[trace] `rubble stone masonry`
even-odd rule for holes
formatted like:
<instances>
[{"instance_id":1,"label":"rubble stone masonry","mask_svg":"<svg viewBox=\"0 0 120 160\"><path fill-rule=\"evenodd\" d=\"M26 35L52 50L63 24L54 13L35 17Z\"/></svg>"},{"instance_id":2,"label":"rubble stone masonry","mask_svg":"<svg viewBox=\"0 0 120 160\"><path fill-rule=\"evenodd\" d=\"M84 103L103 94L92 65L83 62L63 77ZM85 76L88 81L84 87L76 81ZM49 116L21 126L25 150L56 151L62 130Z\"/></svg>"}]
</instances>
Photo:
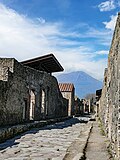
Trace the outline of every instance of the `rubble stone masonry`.
<instances>
[{"instance_id":1,"label":"rubble stone masonry","mask_svg":"<svg viewBox=\"0 0 120 160\"><path fill-rule=\"evenodd\" d=\"M54 118L67 116L67 100L62 97L62 95L59 90L58 83L55 77L45 72L36 70L32 68L23 65L16 60L12 58L0 58L0 126L7 125L11 125L29 121L32 120L38 120L50 118Z\"/></svg>"},{"instance_id":2,"label":"rubble stone masonry","mask_svg":"<svg viewBox=\"0 0 120 160\"><path fill-rule=\"evenodd\" d=\"M109 68L105 69L104 80L101 98L100 97L99 104L99 116L103 124L106 134L108 137L110 141L111 145L111 150L114 157L114 158L119 159L120 159L120 14L119 12L118 16L115 29L113 36L112 42L108 57L108 67Z\"/></svg>"}]
</instances>

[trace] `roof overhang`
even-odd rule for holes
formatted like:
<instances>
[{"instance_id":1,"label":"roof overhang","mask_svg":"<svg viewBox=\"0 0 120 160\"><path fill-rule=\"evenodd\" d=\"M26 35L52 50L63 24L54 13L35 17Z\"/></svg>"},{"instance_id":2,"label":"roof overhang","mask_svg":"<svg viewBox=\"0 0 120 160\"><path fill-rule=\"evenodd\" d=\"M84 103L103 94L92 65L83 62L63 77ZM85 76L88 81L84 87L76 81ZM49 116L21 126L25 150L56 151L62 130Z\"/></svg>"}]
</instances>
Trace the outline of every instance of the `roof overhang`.
<instances>
[{"instance_id":1,"label":"roof overhang","mask_svg":"<svg viewBox=\"0 0 120 160\"><path fill-rule=\"evenodd\" d=\"M63 68L56 58L53 54L50 54L46 55L39 57L27 60L21 62L22 64L28 66L37 70L44 71L46 71L48 73L59 72L64 70Z\"/></svg>"}]
</instances>

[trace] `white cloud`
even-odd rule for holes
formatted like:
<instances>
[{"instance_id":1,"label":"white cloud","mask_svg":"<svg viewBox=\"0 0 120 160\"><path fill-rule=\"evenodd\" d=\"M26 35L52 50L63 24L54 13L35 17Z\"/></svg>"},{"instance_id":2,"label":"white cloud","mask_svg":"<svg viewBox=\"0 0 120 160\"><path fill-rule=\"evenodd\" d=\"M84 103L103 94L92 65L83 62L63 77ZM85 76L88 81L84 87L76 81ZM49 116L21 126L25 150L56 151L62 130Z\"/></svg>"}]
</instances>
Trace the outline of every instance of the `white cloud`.
<instances>
[{"instance_id":1,"label":"white cloud","mask_svg":"<svg viewBox=\"0 0 120 160\"><path fill-rule=\"evenodd\" d=\"M108 31L107 32L100 31L93 29L90 28L85 34L81 33L73 32L69 31L69 32L65 31L65 30L62 23L49 23L44 20L45 19L41 17L37 19L33 20L29 19L23 15L21 15L9 8L6 8L4 5L0 4L0 57L14 57L20 61L23 60L34 57L39 56L50 53L54 53L55 55L59 60L65 69L65 72L81 70L85 71L88 73L90 73L96 77L100 79L102 78L104 70L104 67L106 67L106 60L99 60L95 61L94 58L96 53L94 51L91 46L89 48L89 45L82 42L78 40L73 40L71 39L77 37L78 39L83 38L90 37L97 38L99 42L101 40L107 41L106 40L106 35L110 35Z\"/></svg>"},{"instance_id":2,"label":"white cloud","mask_svg":"<svg viewBox=\"0 0 120 160\"><path fill-rule=\"evenodd\" d=\"M33 57L40 53L45 53L50 51L53 41L49 41L50 36L55 35L59 35L59 24L55 23L53 24L41 23L36 23L33 21L27 18L23 15L19 15L18 13L13 10L6 8L4 5L0 4L0 49L0 53L1 57L3 55L11 56L12 55L16 57L16 58L20 60L26 58Z\"/></svg>"},{"instance_id":3,"label":"white cloud","mask_svg":"<svg viewBox=\"0 0 120 160\"><path fill-rule=\"evenodd\" d=\"M108 55L109 51L107 50L100 50L102 51L97 51L96 54L101 55Z\"/></svg>"},{"instance_id":4,"label":"white cloud","mask_svg":"<svg viewBox=\"0 0 120 160\"><path fill-rule=\"evenodd\" d=\"M107 64L107 59L103 59L95 60L93 58L96 54L91 51L87 52L86 51L81 54L79 53L81 53L81 49L77 48L76 50L66 50L66 52L61 52L63 53L57 52L56 53L56 57L57 55L58 59L60 59L61 64L64 64L65 72L78 71L86 71L84 72L88 73L94 77L95 77L100 80L103 78L104 72L104 68L106 68Z\"/></svg>"},{"instance_id":5,"label":"white cloud","mask_svg":"<svg viewBox=\"0 0 120 160\"><path fill-rule=\"evenodd\" d=\"M45 19L44 19L41 17L37 18L38 21L43 24L45 23Z\"/></svg>"},{"instance_id":6,"label":"white cloud","mask_svg":"<svg viewBox=\"0 0 120 160\"><path fill-rule=\"evenodd\" d=\"M108 22L103 22L104 25L105 23L105 28L109 29L113 31L115 28L116 21L117 19L117 15L112 15L110 18L112 19Z\"/></svg>"},{"instance_id":7,"label":"white cloud","mask_svg":"<svg viewBox=\"0 0 120 160\"><path fill-rule=\"evenodd\" d=\"M98 44L105 46L110 46L111 42L111 38L112 38L113 31L106 29L101 29L97 28L99 29L93 28L90 27L83 36L87 38L94 38L94 44L96 45L100 45Z\"/></svg>"},{"instance_id":8,"label":"white cloud","mask_svg":"<svg viewBox=\"0 0 120 160\"><path fill-rule=\"evenodd\" d=\"M103 2L98 5L99 10L102 12L106 11L110 11L116 8L116 6L114 0L110 0Z\"/></svg>"}]
</instances>

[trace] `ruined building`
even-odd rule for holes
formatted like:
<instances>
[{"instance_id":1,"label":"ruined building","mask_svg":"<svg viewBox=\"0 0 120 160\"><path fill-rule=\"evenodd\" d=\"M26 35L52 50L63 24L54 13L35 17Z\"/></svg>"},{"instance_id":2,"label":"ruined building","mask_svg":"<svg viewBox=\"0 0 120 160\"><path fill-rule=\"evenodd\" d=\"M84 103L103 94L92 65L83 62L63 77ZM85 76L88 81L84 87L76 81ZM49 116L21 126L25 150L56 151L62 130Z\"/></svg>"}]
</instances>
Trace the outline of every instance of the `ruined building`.
<instances>
[{"instance_id":1,"label":"ruined building","mask_svg":"<svg viewBox=\"0 0 120 160\"><path fill-rule=\"evenodd\" d=\"M84 114L84 107L83 100L80 100L76 95L75 98L74 106L75 106L74 112L75 116L79 116Z\"/></svg>"},{"instance_id":2,"label":"ruined building","mask_svg":"<svg viewBox=\"0 0 120 160\"><path fill-rule=\"evenodd\" d=\"M101 97L98 103L99 107L99 116L103 124L105 132L108 137L110 141L111 147L111 151L115 159L120 159L120 14L119 12L118 16L115 29L113 36L111 47L109 52L108 61L108 67L109 68L105 69L104 80Z\"/></svg>"},{"instance_id":3,"label":"ruined building","mask_svg":"<svg viewBox=\"0 0 120 160\"><path fill-rule=\"evenodd\" d=\"M96 117L100 116L99 115L99 108L100 110L103 109L98 107L100 106L99 102L100 104L101 93L102 95L102 89L98 89L100 90L96 90L96 105L94 109L96 114ZM101 107L102 107L102 106L101 105Z\"/></svg>"},{"instance_id":4,"label":"ruined building","mask_svg":"<svg viewBox=\"0 0 120 160\"><path fill-rule=\"evenodd\" d=\"M74 85L71 83L59 83L59 88L64 98L66 98L68 101L68 116L70 116L74 114L74 104L75 90Z\"/></svg>"},{"instance_id":5,"label":"ruined building","mask_svg":"<svg viewBox=\"0 0 120 160\"><path fill-rule=\"evenodd\" d=\"M63 71L62 67L53 54L48 55L32 59L20 63L16 59L12 58L0 58L0 126L7 125L11 125L29 121L32 120L39 120L49 118L53 118L67 116L67 100L63 98L58 86L58 83L55 77L50 74L53 72Z\"/></svg>"}]
</instances>

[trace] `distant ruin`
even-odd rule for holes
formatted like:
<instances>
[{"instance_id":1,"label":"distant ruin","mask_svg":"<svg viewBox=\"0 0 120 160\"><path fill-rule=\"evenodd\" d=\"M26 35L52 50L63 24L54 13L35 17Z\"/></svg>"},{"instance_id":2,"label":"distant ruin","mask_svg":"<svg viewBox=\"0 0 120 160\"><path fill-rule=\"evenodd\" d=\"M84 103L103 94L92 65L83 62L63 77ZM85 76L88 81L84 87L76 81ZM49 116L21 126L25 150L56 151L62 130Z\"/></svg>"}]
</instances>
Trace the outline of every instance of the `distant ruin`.
<instances>
[{"instance_id":1,"label":"distant ruin","mask_svg":"<svg viewBox=\"0 0 120 160\"><path fill-rule=\"evenodd\" d=\"M75 90L74 85L71 83L59 83L59 88L64 98L66 98L68 101L68 116L74 115L75 110L74 105Z\"/></svg>"}]
</instances>

